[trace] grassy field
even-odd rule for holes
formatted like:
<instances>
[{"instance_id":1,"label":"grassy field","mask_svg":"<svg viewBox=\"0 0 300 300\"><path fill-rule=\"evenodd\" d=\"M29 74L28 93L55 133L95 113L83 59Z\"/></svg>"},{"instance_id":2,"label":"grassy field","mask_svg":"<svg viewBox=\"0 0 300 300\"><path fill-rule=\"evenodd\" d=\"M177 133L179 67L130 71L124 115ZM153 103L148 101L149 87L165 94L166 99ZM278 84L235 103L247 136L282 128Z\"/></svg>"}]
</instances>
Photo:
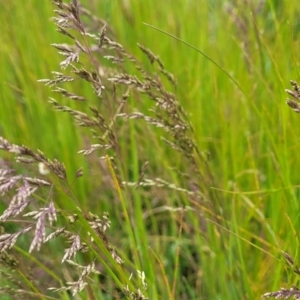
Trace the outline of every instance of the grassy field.
<instances>
[{"instance_id":1,"label":"grassy field","mask_svg":"<svg viewBox=\"0 0 300 300\"><path fill-rule=\"evenodd\" d=\"M100 216L108 211L111 224L107 234L110 243L124 262L121 268L112 258L111 249L101 237L92 234L103 253L78 254L75 261L86 266L93 259L101 275L91 275L86 289L73 298L82 299L146 299L133 294L124 296L120 290L128 285L130 291L140 288L148 299L259 299L264 293L299 285L298 279L283 257L282 251L289 254L297 266L299 259L299 215L300 117L287 106L285 89L291 89L290 80L299 80L299 58L300 8L295 1L227 1L170 1L106 0L81 1L93 14L107 22L107 35L122 45L143 67L140 73L131 61L119 65L107 60L102 52L94 54L96 62L83 55L76 66L90 72L112 72L106 77L114 77L116 73L131 74L143 82L143 72L150 74L177 98L177 112L166 109L133 84L103 81L105 88L101 97L97 96L88 81L80 80L60 85L65 89L89 101L75 101L54 92L38 80L53 77L53 71L71 74L71 67L62 72L59 64L64 59L51 44L72 43L71 39L57 32L52 20L54 5L49 1L0 1L0 20L2 25L0 59L0 135L12 144L25 145L34 151L39 149L51 160L57 159L65 165L68 181L49 175L38 175L37 165L15 164L13 154L2 151L1 158L21 174L37 176L54 184L51 190L45 188L34 199L45 205L50 194L56 208L61 211L57 227L51 225L48 230L61 227L72 213L91 212ZM67 293L55 294L45 290L49 287L59 287L79 276L78 270L60 264L66 244L58 239L42 246L41 252L27 253L32 238L20 238L14 250L6 250L21 263L15 268L23 283L38 299L71 299ZM58 111L48 102L50 96L67 107L98 117L88 107L96 107L110 129L95 127L96 135L113 133L116 144L110 150L100 149L87 157L77 152L97 143L88 128L79 128L71 114ZM156 60L152 65L137 43L159 56L166 70L174 75L177 83L175 88L160 71ZM90 225L82 213L78 226L68 224L84 241ZM21 216L2 223L7 233L11 233L25 225ZM186 129L176 135L165 129L177 124L177 113L186 123ZM0 200L0 213L5 210L12 193ZM144 271L147 290L143 290L143 284L136 271ZM133 117L136 112L153 117L156 121ZM8 282L15 288L7 277L0 280L0 291ZM1 299L20 299L6 291ZM0 270L7 272L9 268L1 258ZM102 24L97 28L89 27L91 33L99 34ZM76 170L83 168L83 177L76 178ZM104 155L112 156L116 160L98 159ZM26 213L42 205L31 204ZM124 94L129 95L124 104L120 100ZM159 117L165 122L163 128L158 125ZM195 142L191 150L184 142ZM170 97L160 90L159 97ZM31 265L29 274L23 265ZM126 114L115 119L117 112ZM128 182L137 183L135 187L128 186Z\"/></svg>"}]
</instances>

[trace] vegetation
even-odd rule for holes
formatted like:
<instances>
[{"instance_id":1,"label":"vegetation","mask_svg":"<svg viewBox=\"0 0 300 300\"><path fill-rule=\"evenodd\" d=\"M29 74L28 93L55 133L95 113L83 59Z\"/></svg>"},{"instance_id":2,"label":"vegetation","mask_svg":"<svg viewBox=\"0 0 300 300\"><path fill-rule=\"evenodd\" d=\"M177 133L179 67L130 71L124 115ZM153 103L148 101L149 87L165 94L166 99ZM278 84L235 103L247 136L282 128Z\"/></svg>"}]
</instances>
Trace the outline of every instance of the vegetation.
<instances>
[{"instance_id":1,"label":"vegetation","mask_svg":"<svg viewBox=\"0 0 300 300\"><path fill-rule=\"evenodd\" d=\"M289 80L298 78L299 28L299 5L277 1L216 1L145 1L82 1L83 6L76 0L67 3L61 0L47 1L41 6L37 0L13 1L0 3L1 36L0 143L1 154L0 167L0 273L0 299L258 299L262 294L266 298L299 299L298 281L299 217L299 118L284 102ZM298 84L292 80L287 103L295 112L300 112L300 96Z\"/></svg>"}]
</instances>

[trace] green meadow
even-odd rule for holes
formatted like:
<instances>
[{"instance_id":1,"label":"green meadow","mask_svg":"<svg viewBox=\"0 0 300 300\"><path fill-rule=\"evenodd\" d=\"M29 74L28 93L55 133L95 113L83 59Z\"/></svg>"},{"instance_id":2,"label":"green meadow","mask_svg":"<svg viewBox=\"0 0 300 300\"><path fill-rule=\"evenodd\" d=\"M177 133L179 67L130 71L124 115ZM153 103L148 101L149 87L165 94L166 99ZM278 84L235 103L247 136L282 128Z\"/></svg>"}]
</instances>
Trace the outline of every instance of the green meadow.
<instances>
[{"instance_id":1,"label":"green meadow","mask_svg":"<svg viewBox=\"0 0 300 300\"><path fill-rule=\"evenodd\" d=\"M286 105L286 89L293 90L289 80L299 80L300 7L295 0L289 2L273 0L262 1L178 0L174 1L104 0L81 1L84 6L107 23L107 34L120 44L155 78L160 78L165 88L177 98L190 130L185 133L195 144L195 150L188 155L164 140L172 140L163 129L140 118L118 118L113 124L115 113L140 113L153 116L153 101L130 85L120 87L115 83L117 96L105 80L103 96L98 97L87 81L80 80L62 84L63 88L88 100L72 101L37 80L54 77L53 71L71 74L70 69L61 70L60 63L64 59L51 44L72 43L70 39L58 32L52 19L54 6L50 1L0 1L0 135L12 144L25 145L34 151L40 150L50 159L64 163L68 179L68 186L53 175L39 175L37 164L17 164L12 153L1 151L1 160L21 174L34 176L54 183L52 190L44 189L35 198L40 208L51 194L55 207L63 212L55 226L63 226L65 217L83 210L101 216L108 211L111 224L107 232L110 243L125 263L120 267L115 264L105 246L102 253L77 254L73 261L86 265L92 258L101 274L90 278L86 288L72 298L67 292L55 293L47 291L47 287L60 287L79 273L61 262L66 246L59 238L28 254L31 236L20 238L14 248L6 251L20 262L12 274L23 274L19 280L33 293L21 297L2 292L1 299L85 299L187 299L246 300L259 299L265 293L300 285L296 267L299 261L300 116ZM100 149L86 156L77 152L98 143L87 126L78 126L72 115L56 110L49 100L50 96L62 105L90 115L89 105L97 108L117 137L117 151ZM132 74L141 80L142 76L128 60L120 68L96 52L97 63L92 63L86 57L76 66L90 71L96 66L126 74ZM174 75L176 86L158 71L157 62L151 63L138 44L150 49L163 63L166 70ZM147 289L143 297L121 293L127 284L131 290L143 286L136 270L144 272ZM8 234L23 226L21 216L12 222L6 221L1 225ZM89 231L89 224L79 217L81 223L76 228L80 235ZM0 288L9 285L13 289L17 286L7 278L1 277ZM119 106L113 103L123 94L127 94L126 103ZM0 201L0 214L5 210L9 202L6 196ZM0 260L0 271L13 271ZM289 254L294 263L287 264L282 252ZM149 183L130 187L122 182L141 183ZM74 175L80 167L83 171L83 177ZM163 111L162 118L173 121L175 116L165 116ZM89 31L99 35L99 30L90 26ZM24 271L23 265L30 265L30 274ZM26 212L36 209L37 204L31 204ZM116 158L116 166L106 155Z\"/></svg>"}]
</instances>

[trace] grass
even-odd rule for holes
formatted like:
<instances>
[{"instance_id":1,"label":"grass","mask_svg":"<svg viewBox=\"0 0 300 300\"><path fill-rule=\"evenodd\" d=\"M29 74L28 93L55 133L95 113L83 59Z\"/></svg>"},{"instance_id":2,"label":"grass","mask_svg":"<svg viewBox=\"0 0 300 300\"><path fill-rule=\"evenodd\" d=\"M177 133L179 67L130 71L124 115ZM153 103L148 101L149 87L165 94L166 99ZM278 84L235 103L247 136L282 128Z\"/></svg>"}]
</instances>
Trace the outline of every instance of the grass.
<instances>
[{"instance_id":1,"label":"grass","mask_svg":"<svg viewBox=\"0 0 300 300\"><path fill-rule=\"evenodd\" d=\"M48 0L41 7L36 0L30 0L20 4L15 1L0 4L0 19L3 29L0 39L2 51L0 58L0 134L12 144L25 145L34 150L31 157L50 166L55 173L38 177L53 183L53 189L42 188L35 198L38 204L32 205L28 212L53 202L60 213L56 224L46 230L61 228L74 212L78 214L78 221L67 224L68 230L79 235L87 243L88 253L76 255L76 263L85 266L93 262L100 275L89 274L88 285L75 299L143 299L133 292L139 289L150 299L257 299L264 293L300 285L292 271L298 263L299 191L299 117L285 103L285 88L291 89L289 80L299 80L298 62L299 44L299 6L292 2L287 5L278 1L229 2L227 6L221 1L168 1L86 1L86 7L109 24L107 34L119 43L141 63L143 69L156 79L159 72L157 63L152 64L137 43L159 56L167 70L174 74L177 82L176 88L161 74L163 86L175 95L186 115L183 119L190 123L193 130L187 130L186 137L195 141L197 151L176 151L161 139L171 139L162 128L158 128L145 119L131 119L137 111L157 119L180 122L172 113L165 114L158 104L156 114L148 111L153 107L153 99L139 93L134 86L124 86L115 79L116 95L106 80L104 96L98 98L88 82L81 80L60 86L73 93L85 97L89 102L73 101L53 91L36 80L51 77L51 71L60 71L59 64L63 58L50 44L70 42L66 37L55 31L53 6ZM24 236L8 254L19 260L19 267L12 267L21 276L22 288L36 294L21 294L25 297L71 299L67 291L56 295L45 290L49 287L63 287L66 281L73 281L80 276L82 269L60 263L68 244L62 239L55 240L28 254L31 241ZM99 121L96 111L90 112L89 105L96 107L116 137L117 146L106 151L100 150L87 157L76 153L94 143L88 128L78 128L70 114L56 111L48 101L50 96L63 106L92 115ZM37 165L16 165L10 153L2 152L4 162L25 176L37 176ZM105 222L104 211L109 213L110 227L108 233L93 232L90 227L95 219L89 215L90 210ZM25 224L21 217L3 225L7 233L13 233ZM132 63L126 61L119 72L141 76ZM64 163L68 180L57 177L57 164L54 159ZM88 73L94 68L94 64L82 55L81 61ZM112 244L124 264L121 268L112 254ZM108 68L116 67L99 55L99 64ZM0 286L4 287L9 281L13 291L18 286L3 276ZM14 293L5 289L4 299L19 299ZM52 162L42 160L35 149L40 149ZM147 291L136 271L144 271ZM7 200L4 196L0 206L1 212L7 208ZM2 257L1 271L7 270L7 260ZM137 184L134 188L123 186L122 181ZM126 105L119 101L123 94L128 94ZM285 297L285 290L269 296ZM85 236L88 231L94 237L94 244ZM116 112L125 114L113 123ZM172 141L184 141L181 134ZM96 127L98 134L109 132ZM82 166L83 176L75 176ZM59 279L52 273L53 269L61 275ZM114 156L115 160L109 160L106 156ZM157 31L144 23L162 30ZM199 50L190 48L183 41ZM23 264L29 264L30 272Z\"/></svg>"}]
</instances>

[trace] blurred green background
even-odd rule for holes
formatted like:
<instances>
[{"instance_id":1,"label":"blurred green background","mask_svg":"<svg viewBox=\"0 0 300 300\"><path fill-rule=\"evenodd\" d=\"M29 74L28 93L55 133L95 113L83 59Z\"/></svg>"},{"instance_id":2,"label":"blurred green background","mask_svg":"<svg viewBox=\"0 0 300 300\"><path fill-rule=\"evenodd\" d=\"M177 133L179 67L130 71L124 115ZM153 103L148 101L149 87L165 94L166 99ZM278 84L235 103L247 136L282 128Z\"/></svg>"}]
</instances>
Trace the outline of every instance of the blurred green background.
<instances>
[{"instance_id":1,"label":"blurred green background","mask_svg":"<svg viewBox=\"0 0 300 300\"><path fill-rule=\"evenodd\" d=\"M300 9L297 1L219 1L186 0L166 1L111 0L97 1L82 1L93 13L107 21L113 29L116 40L143 62L147 60L135 44L139 43L149 48L162 59L167 70L173 73L178 82L176 93L194 128L196 141L200 149L210 153L210 167L216 179L216 187L221 207L229 217L226 221L231 234L221 229L221 237L212 226L209 238L202 239L200 228L195 228L199 239L192 242L202 256L194 261L193 255L188 252L185 258L191 263L197 263L195 275L197 285L189 288L189 282L179 279L187 292L177 295L187 299L258 299L261 294L297 282L286 270L284 262L276 260L280 257L280 250L287 251L297 262L299 245L298 241L299 213L300 117L287 107L285 89L290 87L289 80L299 80L299 49ZM2 26L0 37L0 135L15 144L24 144L33 149L40 149L48 156L64 162L69 173L73 175L80 166L88 167L85 158L76 153L88 142L86 131L76 127L71 117L54 111L47 99L51 96L65 104L69 101L53 95L50 89L37 82L38 78L51 78L51 71L58 71L61 58L50 44L65 41L64 37L58 34L51 19L54 15L51 1L28 0L24 1L0 1L0 22ZM81 180L74 188L87 207L95 205L98 174L94 180ZM142 23L151 24L195 46L211 58L238 82L242 91L232 82L228 76L201 54L168 36L148 27ZM143 150L159 167L163 162L169 165L176 164L169 155L157 157L157 149L149 144L149 148ZM72 90L91 98L95 97L92 92L79 85ZM98 211L112 210L109 201L102 200ZM166 299L157 287L157 299ZM211 252L205 256L203 245L207 245ZM167 267L165 272L172 274L172 269ZM253 243L266 251L254 247L249 243ZM170 249L164 248L163 253L167 254ZM121 230L115 237L122 236Z\"/></svg>"}]
</instances>

